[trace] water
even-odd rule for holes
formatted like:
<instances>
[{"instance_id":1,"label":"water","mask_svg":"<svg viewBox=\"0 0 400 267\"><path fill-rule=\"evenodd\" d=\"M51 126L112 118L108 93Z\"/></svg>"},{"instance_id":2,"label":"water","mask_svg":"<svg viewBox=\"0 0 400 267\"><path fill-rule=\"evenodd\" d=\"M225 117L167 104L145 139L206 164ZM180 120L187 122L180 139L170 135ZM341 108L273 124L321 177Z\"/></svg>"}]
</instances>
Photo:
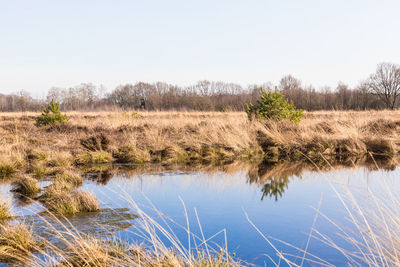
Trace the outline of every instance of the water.
<instances>
[{"instance_id":1,"label":"water","mask_svg":"<svg viewBox=\"0 0 400 267\"><path fill-rule=\"evenodd\" d=\"M128 241L138 240L136 233L136 216L131 201L135 200L144 210L161 222L161 218L152 210L151 205L178 223L186 225L185 205L189 220L191 232L202 236L196 216L196 210L206 239L225 229L226 237L222 232L211 240L225 247L225 237L229 251L245 261L259 265L272 264L271 259L277 262L276 252L252 225L246 217L267 237L278 250L300 257L297 263L301 262L302 253L274 239L275 238L288 243L298 248L304 249L312 226L317 213L315 209L319 208L320 212L339 225L352 229L352 225L347 219L347 214L334 189L343 192L343 187L352 189L360 200L368 188L378 191L386 185L393 189L400 188L399 167L392 170L370 170L366 167L350 168L342 168L322 173L306 169L303 165L285 164L272 167L233 164L229 166L202 169L178 168L166 170L157 165L147 170L89 175L81 189L95 194L101 202L102 212L73 217L71 221L80 230L93 233L100 236L113 233ZM334 265L342 265L347 262L345 257L337 250L312 237L307 250ZM337 236L338 228L319 215L313 228L333 239L339 245L350 250L355 249ZM14 204L13 209L15 213L27 215L28 221L32 221L38 233L43 227L35 217L35 213L41 210L39 203L22 207ZM183 244L188 245L186 233L176 225L170 224ZM9 185L0 185L0 192L4 195L9 194ZM124 215L112 216L116 213Z\"/></svg>"}]
</instances>

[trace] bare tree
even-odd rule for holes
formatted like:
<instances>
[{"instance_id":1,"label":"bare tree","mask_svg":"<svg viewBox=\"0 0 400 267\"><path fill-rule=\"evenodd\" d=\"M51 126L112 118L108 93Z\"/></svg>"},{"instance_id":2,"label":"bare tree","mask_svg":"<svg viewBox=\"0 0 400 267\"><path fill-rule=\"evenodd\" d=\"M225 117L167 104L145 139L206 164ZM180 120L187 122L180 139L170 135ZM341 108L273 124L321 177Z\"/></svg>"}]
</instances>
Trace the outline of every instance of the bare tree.
<instances>
[{"instance_id":1,"label":"bare tree","mask_svg":"<svg viewBox=\"0 0 400 267\"><path fill-rule=\"evenodd\" d=\"M369 88L373 94L377 95L385 104L387 108L394 109L396 104L396 100L400 93L400 66L396 64L390 63L382 63L378 65L375 73L370 76L369 83Z\"/></svg>"},{"instance_id":2,"label":"bare tree","mask_svg":"<svg viewBox=\"0 0 400 267\"><path fill-rule=\"evenodd\" d=\"M291 75L288 75L281 78L279 86L282 91L287 91L296 90L302 88L301 81Z\"/></svg>"}]
</instances>

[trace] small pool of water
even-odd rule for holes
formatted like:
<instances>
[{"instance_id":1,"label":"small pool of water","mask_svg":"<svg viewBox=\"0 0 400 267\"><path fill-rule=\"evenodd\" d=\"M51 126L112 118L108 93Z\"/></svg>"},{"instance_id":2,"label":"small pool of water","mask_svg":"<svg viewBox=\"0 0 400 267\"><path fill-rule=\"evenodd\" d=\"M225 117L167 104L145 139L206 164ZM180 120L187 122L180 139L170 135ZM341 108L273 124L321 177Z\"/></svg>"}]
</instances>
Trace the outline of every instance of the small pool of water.
<instances>
[{"instance_id":1,"label":"small pool of water","mask_svg":"<svg viewBox=\"0 0 400 267\"><path fill-rule=\"evenodd\" d=\"M100 235L110 232L116 233L124 239L131 241L138 240L135 230L136 211L132 205L132 199L157 220L162 221L150 206L154 205L158 210L179 224L186 225L185 205L191 231L201 237L201 233L195 211L196 211L206 240L225 228L228 250L247 262L259 265L269 265L278 260L276 252L252 225L247 218L270 240L277 249L294 257L299 256L296 262L300 264L303 253L274 239L280 240L301 249L305 248L312 226L344 248L352 250L352 246L341 239L337 234L340 230L320 215L316 218L316 209L341 226L351 229L352 225L340 199L335 191L343 192L343 188L350 188L361 201L363 193L388 186L395 191L400 189L400 168L389 171L385 170L370 170L364 167L338 169L321 173L287 165L270 167L241 165L199 170L177 169L159 171L155 170L141 171L137 173L122 173L111 175L88 175L81 189L95 194L99 200L103 211L94 215L75 216L71 221L77 228ZM336 249L312 237L306 250L335 265L344 265L348 260ZM40 211L40 203L25 206L13 205L14 213L25 215L35 222L35 212ZM183 244L188 245L187 234L178 226L171 224L174 231ZM211 240L225 247L225 235L221 233ZM0 185L1 194L11 196L9 185ZM124 215L117 220L113 215L114 211ZM40 223L36 223L36 228L40 229Z\"/></svg>"}]
</instances>

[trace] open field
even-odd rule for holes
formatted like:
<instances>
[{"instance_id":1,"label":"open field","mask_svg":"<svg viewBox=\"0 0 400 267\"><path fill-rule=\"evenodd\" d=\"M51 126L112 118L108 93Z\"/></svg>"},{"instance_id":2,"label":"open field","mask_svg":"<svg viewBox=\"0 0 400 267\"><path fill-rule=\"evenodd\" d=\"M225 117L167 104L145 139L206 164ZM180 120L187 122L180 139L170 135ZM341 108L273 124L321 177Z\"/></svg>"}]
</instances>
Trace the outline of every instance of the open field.
<instances>
[{"instance_id":1,"label":"open field","mask_svg":"<svg viewBox=\"0 0 400 267\"><path fill-rule=\"evenodd\" d=\"M238 159L247 160L263 160L269 163L288 161L311 161L322 165L328 162L349 160L352 162L372 155L377 158L392 158L398 154L400 141L399 129L400 123L400 111L365 111L353 112L331 111L308 112L298 125L287 121L279 122L268 121L264 122L249 121L245 113L239 112L134 112L67 112L69 120L66 124L43 127L35 126L36 113L0 113L0 176L8 176L15 172L23 171L37 176L54 175L61 169L72 169L78 166L102 163L115 163L138 164L149 162L161 162L165 164L191 164L196 163L217 164Z\"/></svg>"}]
</instances>

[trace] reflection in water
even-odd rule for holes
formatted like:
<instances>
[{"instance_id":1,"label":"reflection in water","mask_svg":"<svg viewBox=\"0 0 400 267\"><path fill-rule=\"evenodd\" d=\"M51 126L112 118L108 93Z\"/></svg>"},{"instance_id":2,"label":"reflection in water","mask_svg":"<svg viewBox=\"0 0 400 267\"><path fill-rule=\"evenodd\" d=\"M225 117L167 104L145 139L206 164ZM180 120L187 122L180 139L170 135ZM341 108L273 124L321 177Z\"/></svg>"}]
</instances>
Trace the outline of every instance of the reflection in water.
<instances>
[{"instance_id":1,"label":"reflection in water","mask_svg":"<svg viewBox=\"0 0 400 267\"><path fill-rule=\"evenodd\" d=\"M279 178L275 178L268 181L263 185L261 190L263 194L262 195L261 200L264 200L264 197L267 197L272 198L274 195L275 201L276 201L282 196L284 192L288 187L288 177L281 177Z\"/></svg>"},{"instance_id":2,"label":"reflection in water","mask_svg":"<svg viewBox=\"0 0 400 267\"><path fill-rule=\"evenodd\" d=\"M15 204L16 205L20 207L27 207L31 205L36 201L31 198L27 197L15 192L13 192L13 201Z\"/></svg>"},{"instance_id":3,"label":"reflection in water","mask_svg":"<svg viewBox=\"0 0 400 267\"><path fill-rule=\"evenodd\" d=\"M207 165L185 166L144 165L140 166L106 165L96 166L87 170L87 179L80 190L94 193L104 209L100 212L82 214L68 218L68 222L60 218L56 219L42 213L14 219L23 220L33 226L33 230L41 236L46 238L61 248L65 243L57 235L68 230L77 231L103 238L108 238L118 233L130 242L137 241L137 235L133 235L138 224L135 224L136 215L132 213L133 208L128 196L142 204L146 204L147 196L164 213L181 224L182 220L181 203L178 199L182 197L187 204L189 215L196 208L201 216L201 223L207 237L212 236L221 229L227 229L229 246L241 258L262 265L266 263L258 257L263 254L275 255L273 251L267 249L263 240L248 224L243 218L243 210L247 212L257 227L264 230L270 235L302 248L306 237L302 234L308 232L316 212L308 207L315 205L323 192L328 214L342 220L343 214L338 212L337 199L330 197L331 188L321 176L314 165L302 162L280 163L274 165L234 162L228 165L218 166ZM329 177L345 183L349 181L348 177L355 174L351 182L359 187L365 183L369 185L368 169L376 169L375 162L371 164L363 163L367 168L349 169L352 163L326 165L325 170L339 170L328 173ZM331 248L323 248L319 243L310 251L318 253L322 258L331 259L338 265L342 265L346 261L340 259L335 262L337 254L333 253ZM335 231L325 224L319 224L323 232L330 233ZM389 170L393 165L386 162L377 162L378 166ZM188 233L177 231L184 241ZM9 186L3 189L11 195ZM196 225L197 221L193 220L189 225ZM156 219L164 219L155 214Z\"/></svg>"},{"instance_id":4,"label":"reflection in water","mask_svg":"<svg viewBox=\"0 0 400 267\"><path fill-rule=\"evenodd\" d=\"M259 165L248 173L249 180L247 181L250 183L256 183L260 185L262 194L261 199L262 201L266 197L275 199L276 202L283 194L288 187L290 181L290 177L296 176L301 178L301 173L307 169L312 167L303 163L289 163L287 162L278 164L270 165L261 164Z\"/></svg>"},{"instance_id":5,"label":"reflection in water","mask_svg":"<svg viewBox=\"0 0 400 267\"><path fill-rule=\"evenodd\" d=\"M231 174L244 170L247 174L247 182L250 184L255 184L259 186L262 194L260 199L271 198L277 201L282 198L292 179L301 179L304 172L309 171L327 171L335 169L346 169L354 167L357 168L363 166L370 170L381 169L388 170L392 170L399 164L396 158L387 159L383 158L378 158L374 161L367 157L364 158L346 158L347 161L325 162L326 165L316 167L314 164L302 161L294 162L283 162L275 164L267 164L263 162L253 163L246 163L241 161L237 161L224 165L205 165L167 166L154 164L140 165L98 165L86 170L86 178L95 181L100 185L106 185L115 176L130 178L146 174L154 174L178 171L185 172L202 172L210 174L220 172Z\"/></svg>"}]
</instances>

